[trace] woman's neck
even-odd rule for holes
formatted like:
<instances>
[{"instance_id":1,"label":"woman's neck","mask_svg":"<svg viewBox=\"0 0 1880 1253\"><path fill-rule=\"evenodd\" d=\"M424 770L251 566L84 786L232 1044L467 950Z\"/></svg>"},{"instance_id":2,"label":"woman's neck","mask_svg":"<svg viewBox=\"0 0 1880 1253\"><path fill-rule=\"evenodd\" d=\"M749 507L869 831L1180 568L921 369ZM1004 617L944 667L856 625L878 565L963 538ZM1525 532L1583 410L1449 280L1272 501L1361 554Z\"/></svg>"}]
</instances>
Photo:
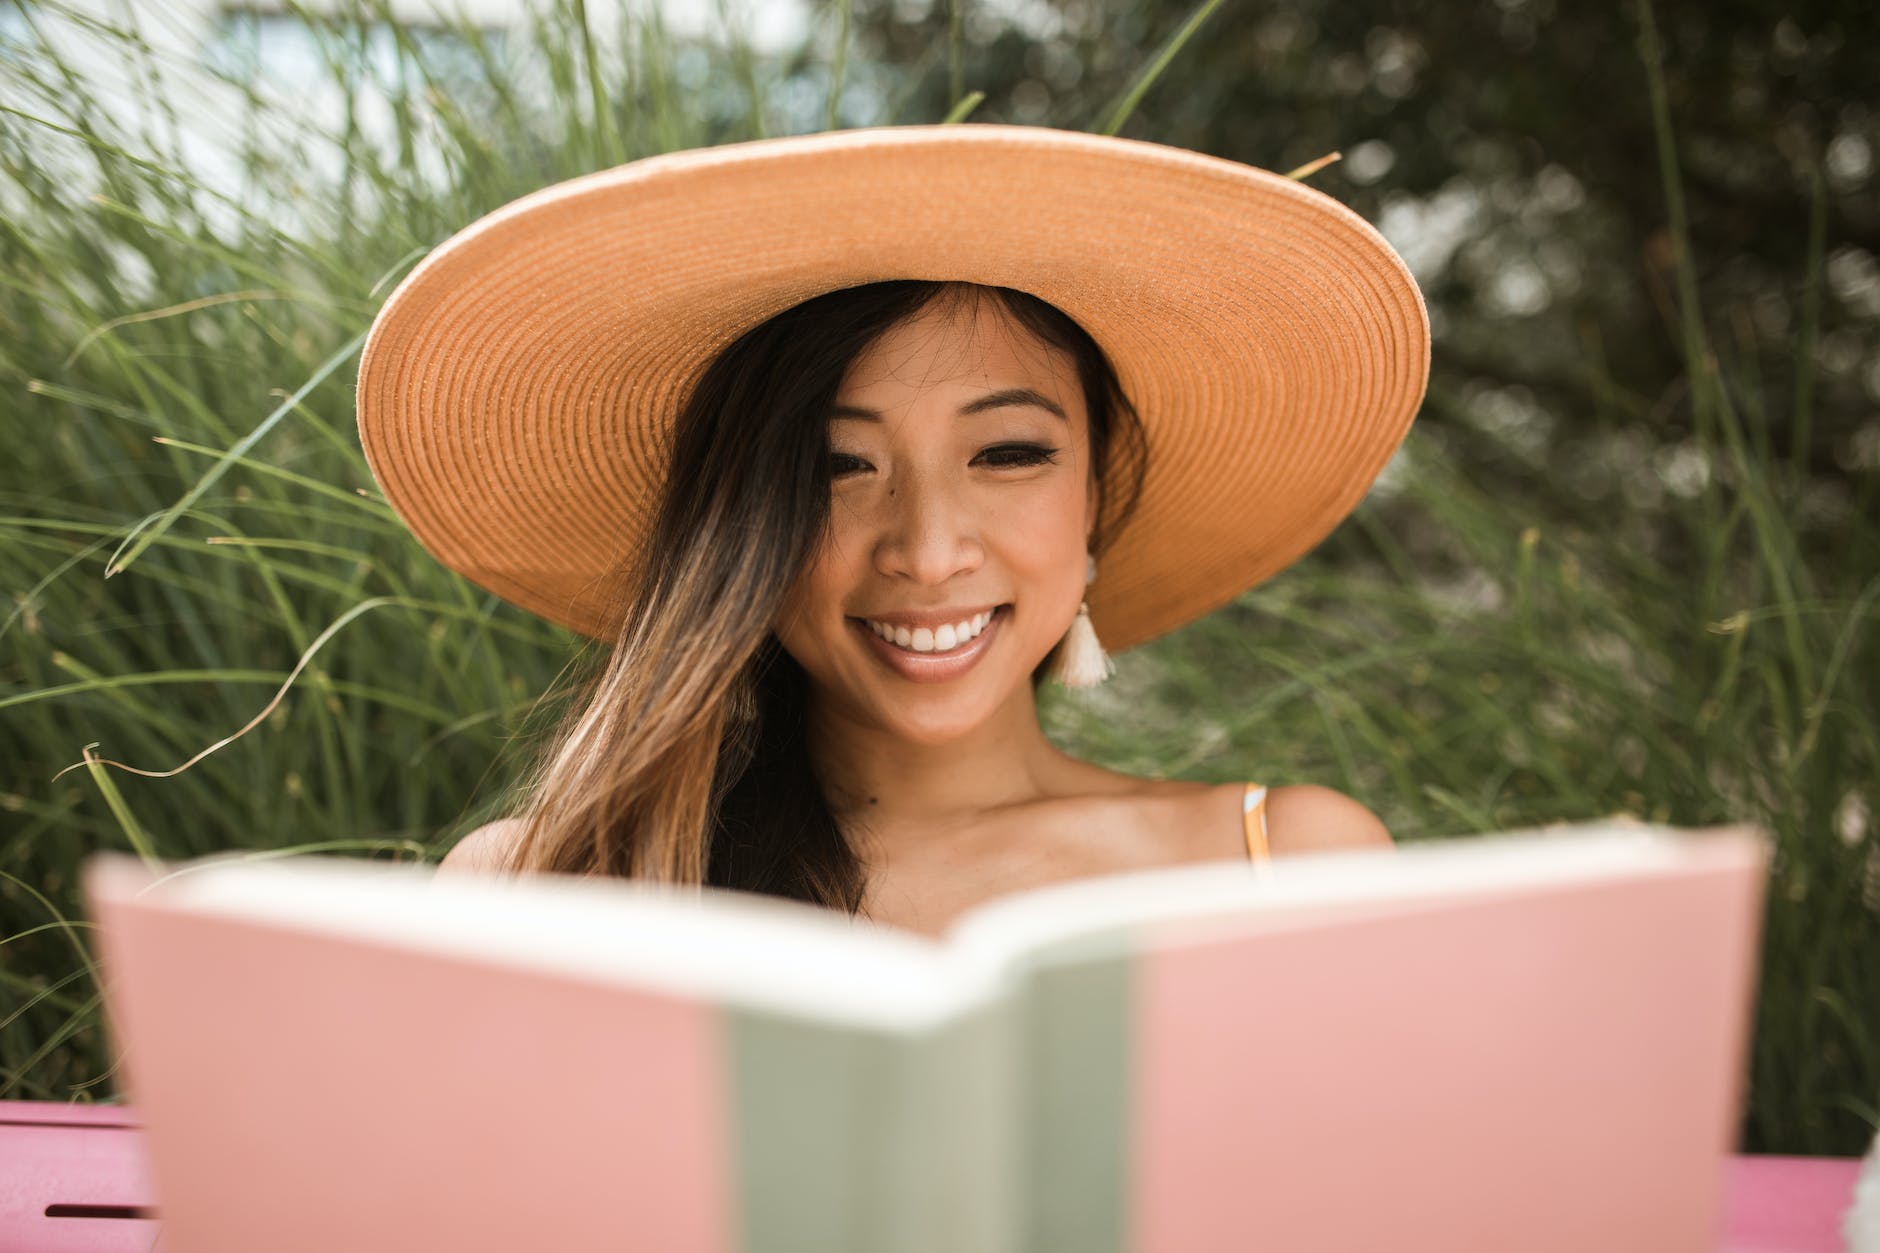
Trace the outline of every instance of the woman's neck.
<instances>
[{"instance_id":1,"label":"woman's neck","mask_svg":"<svg viewBox=\"0 0 1880 1253\"><path fill-rule=\"evenodd\" d=\"M857 821L887 841L904 832L932 833L970 822L987 811L1063 793L1071 787L1081 764L1051 744L1039 725L1031 686L1023 683L993 716L966 736L941 744L916 743L861 723L812 699L808 712L808 751L838 819Z\"/></svg>"}]
</instances>

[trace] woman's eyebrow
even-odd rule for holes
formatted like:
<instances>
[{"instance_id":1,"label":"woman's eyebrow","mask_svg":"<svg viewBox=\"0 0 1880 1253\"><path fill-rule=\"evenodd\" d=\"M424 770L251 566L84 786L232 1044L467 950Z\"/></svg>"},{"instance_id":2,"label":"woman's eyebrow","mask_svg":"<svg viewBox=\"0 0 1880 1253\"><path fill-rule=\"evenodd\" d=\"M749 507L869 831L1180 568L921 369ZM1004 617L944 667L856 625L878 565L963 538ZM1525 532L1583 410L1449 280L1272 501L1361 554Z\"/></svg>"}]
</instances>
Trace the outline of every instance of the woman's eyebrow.
<instances>
[{"instance_id":1,"label":"woman's eyebrow","mask_svg":"<svg viewBox=\"0 0 1880 1253\"><path fill-rule=\"evenodd\" d=\"M1067 421L1068 417L1062 407L1048 397L1028 387L1014 387L988 393L965 404L958 411L959 416L966 416L1001 407L1033 406L1042 408ZM830 418L849 418L867 421L880 421L882 416L880 412L858 406L837 404L830 409Z\"/></svg>"}]
</instances>

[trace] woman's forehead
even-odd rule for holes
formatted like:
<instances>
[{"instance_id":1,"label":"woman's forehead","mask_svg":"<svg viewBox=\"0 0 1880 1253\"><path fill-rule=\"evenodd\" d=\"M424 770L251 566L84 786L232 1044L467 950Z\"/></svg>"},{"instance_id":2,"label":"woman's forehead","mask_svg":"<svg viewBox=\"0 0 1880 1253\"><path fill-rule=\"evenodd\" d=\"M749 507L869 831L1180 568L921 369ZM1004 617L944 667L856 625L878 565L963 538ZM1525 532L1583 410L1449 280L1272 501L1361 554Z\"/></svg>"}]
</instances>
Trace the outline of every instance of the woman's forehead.
<instances>
[{"instance_id":1,"label":"woman's forehead","mask_svg":"<svg viewBox=\"0 0 1880 1253\"><path fill-rule=\"evenodd\" d=\"M950 410L966 416L1029 403L1070 421L1082 414L1083 398L1075 362L1068 353L1044 342L1004 311L996 300L982 300L964 310L930 308L888 330L858 356L844 375L832 417L868 418L912 407L931 392Z\"/></svg>"}]
</instances>

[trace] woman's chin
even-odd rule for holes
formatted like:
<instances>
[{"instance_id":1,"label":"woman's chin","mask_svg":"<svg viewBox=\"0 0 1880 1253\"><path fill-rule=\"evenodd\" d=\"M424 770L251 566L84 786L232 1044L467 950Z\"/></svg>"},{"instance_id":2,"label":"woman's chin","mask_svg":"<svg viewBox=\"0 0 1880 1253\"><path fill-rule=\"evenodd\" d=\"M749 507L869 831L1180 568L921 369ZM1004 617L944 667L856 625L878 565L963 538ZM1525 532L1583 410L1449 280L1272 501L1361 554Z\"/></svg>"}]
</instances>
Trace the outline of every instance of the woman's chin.
<instances>
[{"instance_id":1,"label":"woman's chin","mask_svg":"<svg viewBox=\"0 0 1880 1253\"><path fill-rule=\"evenodd\" d=\"M957 743L985 730L997 715L1000 703L982 692L943 693L930 689L912 700L906 697L887 705L877 704L874 720L882 732L904 742L926 747L939 747Z\"/></svg>"}]
</instances>

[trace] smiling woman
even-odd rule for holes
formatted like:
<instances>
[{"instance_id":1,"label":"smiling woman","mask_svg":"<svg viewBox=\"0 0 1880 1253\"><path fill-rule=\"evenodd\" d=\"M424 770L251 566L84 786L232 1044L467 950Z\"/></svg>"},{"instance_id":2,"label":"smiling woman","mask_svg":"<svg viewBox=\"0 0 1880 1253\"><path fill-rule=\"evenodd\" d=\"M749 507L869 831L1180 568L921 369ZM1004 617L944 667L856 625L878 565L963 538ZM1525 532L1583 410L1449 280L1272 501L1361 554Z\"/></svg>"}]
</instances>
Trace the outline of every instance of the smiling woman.
<instances>
[{"instance_id":1,"label":"smiling woman","mask_svg":"<svg viewBox=\"0 0 1880 1253\"><path fill-rule=\"evenodd\" d=\"M786 599L776 630L783 648L811 675L826 717L881 729L911 742L938 746L988 724L997 708L1016 712L1019 684L1061 640L1083 597L1099 516L1099 487L1116 428L1125 428L1133 468L1141 467L1139 425L1097 346L1058 310L1012 290L931 284L909 294L930 302L898 321L861 352L845 373L829 425L831 510L822 540ZM1092 407L1083 397L1082 372L1096 376L1104 400ZM1036 330L1011 311L1024 308Z\"/></svg>"},{"instance_id":2,"label":"smiling woman","mask_svg":"<svg viewBox=\"0 0 1880 1253\"><path fill-rule=\"evenodd\" d=\"M1101 679L1105 644L1124 649L1211 609L1297 558L1349 510L1403 435L1427 378L1427 324L1408 272L1370 228L1328 199L1266 172L1147 144L1017 127L880 128L658 157L544 193L472 227L436 251L387 301L360 367L361 436L389 499L440 558L509 599L613 644L529 778L523 812L462 841L445 866L628 876L789 896L928 934L991 895L1112 871L1390 840L1359 803L1326 788L1138 779L1082 761L1049 743L1037 720L1038 685ZM1136 260L1124 238L1149 200L1207 249ZM926 190L961 161L988 175L938 207ZM1048 223L1012 219L1003 199L1026 191ZM953 275L837 281L853 268ZM629 240L603 225L632 210L641 230ZM1070 185L1104 193L1084 200L1046 194Z\"/></svg>"}]
</instances>

